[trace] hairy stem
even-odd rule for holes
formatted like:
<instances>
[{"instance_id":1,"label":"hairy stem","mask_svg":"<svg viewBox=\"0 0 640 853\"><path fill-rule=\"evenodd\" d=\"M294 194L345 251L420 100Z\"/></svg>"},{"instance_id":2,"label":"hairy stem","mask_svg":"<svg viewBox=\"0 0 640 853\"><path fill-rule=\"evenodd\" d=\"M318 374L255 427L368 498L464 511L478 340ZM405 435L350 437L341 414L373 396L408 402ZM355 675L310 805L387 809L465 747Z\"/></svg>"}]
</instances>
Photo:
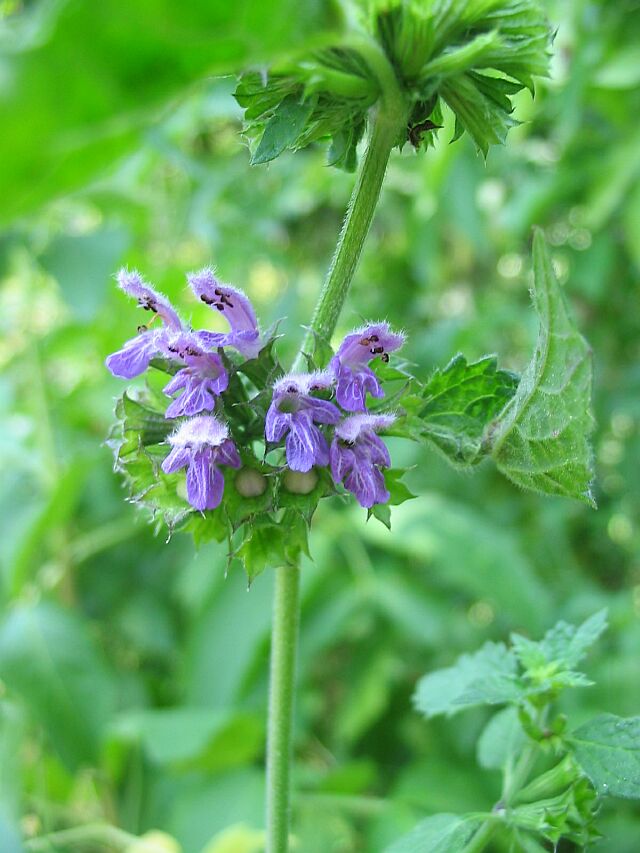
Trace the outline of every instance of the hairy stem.
<instances>
[{"instance_id":1,"label":"hairy stem","mask_svg":"<svg viewBox=\"0 0 640 853\"><path fill-rule=\"evenodd\" d=\"M290 780L297 638L299 618L299 596L300 568L288 565L276 569L272 635L267 756L267 853L286 853L288 846L290 807Z\"/></svg>"},{"instance_id":2,"label":"hairy stem","mask_svg":"<svg viewBox=\"0 0 640 853\"><path fill-rule=\"evenodd\" d=\"M464 853L482 853L491 839L497 827L497 821L493 819L489 819L484 822L468 844L464 847Z\"/></svg>"},{"instance_id":3,"label":"hairy stem","mask_svg":"<svg viewBox=\"0 0 640 853\"><path fill-rule=\"evenodd\" d=\"M366 152L361 162L343 226L329 270L315 308L309 329L294 364L294 371L305 368L305 355L313 354L316 340L328 341L334 330L357 266L379 197L390 154L407 122L408 106L392 67L380 47L374 41L358 40L356 46L380 84L380 99L371 118L371 132ZM272 639L267 758L267 853L287 853L289 836L291 744L297 635L299 618L299 568L287 566L277 569Z\"/></svg>"},{"instance_id":4,"label":"hairy stem","mask_svg":"<svg viewBox=\"0 0 640 853\"><path fill-rule=\"evenodd\" d=\"M492 838L500 823L498 807L502 813L511 807L515 797L527 781L538 756L539 746L535 741L529 741L523 750L514 767L507 767L505 771L501 800L494 810L497 816L488 819L483 823L464 849L464 853L482 853ZM542 725L546 716L546 709L537 714L537 724Z\"/></svg>"},{"instance_id":5,"label":"hairy stem","mask_svg":"<svg viewBox=\"0 0 640 853\"><path fill-rule=\"evenodd\" d=\"M304 355L312 355L317 340L329 343L358 265L379 197L391 151L396 144L407 121L408 109L404 96L397 83L393 71L389 67L386 74L379 73L382 90L382 96L371 118L371 130L367 149L360 163L354 189L352 193L344 222L328 272L316 304L310 325L295 363L294 370L300 370L305 364ZM375 53L376 72L385 67Z\"/></svg>"}]
</instances>

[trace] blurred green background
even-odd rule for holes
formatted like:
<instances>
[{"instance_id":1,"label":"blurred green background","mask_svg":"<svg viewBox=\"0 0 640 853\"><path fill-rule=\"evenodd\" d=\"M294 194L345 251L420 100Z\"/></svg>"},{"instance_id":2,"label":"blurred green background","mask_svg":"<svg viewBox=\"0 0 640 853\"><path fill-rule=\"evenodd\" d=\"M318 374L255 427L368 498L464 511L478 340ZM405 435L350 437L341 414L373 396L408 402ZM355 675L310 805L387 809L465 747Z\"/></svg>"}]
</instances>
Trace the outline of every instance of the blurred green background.
<instances>
[{"instance_id":1,"label":"blurred green background","mask_svg":"<svg viewBox=\"0 0 640 853\"><path fill-rule=\"evenodd\" d=\"M214 542L196 551L188 537L165 539L128 503L104 443L122 383L107 374L103 358L133 334L140 315L115 288L113 274L121 264L138 268L200 326L212 316L185 288L185 272L213 262L222 278L247 290L265 326L284 316L279 352L285 364L300 341L337 236L354 178L327 167L321 146L251 169L231 79L210 76L271 51L271 39L298 37L331 19L321 3L308 3L302 23L288 4L178 4L142 2L124 10L114 3L0 3L0 101L3 115L0 148L0 460L0 564L2 584L0 650L0 837L10 853L12 826L32 835L86 822L109 821L137 835L157 828L176 838L186 853L214 850L258 851L263 815L263 771L271 578L262 574L249 591L239 566L224 578L225 549ZM571 710L576 723L595 712L640 713L640 3L549 0L549 15L556 29L552 78L517 99L521 125L484 165L467 138L449 146L450 127L428 155L394 154L380 206L339 332L366 318L387 318L408 332L407 354L423 379L460 350L471 358L498 351L504 366L519 370L527 361L536 329L528 295L530 226L543 225L576 317L594 349L598 512L570 502L521 493L487 465L472 477L456 473L433 451L398 441L391 450L395 462L414 466L407 479L419 498L393 510L391 534L357 507L324 501L311 532L314 562L305 562L296 731L295 830L303 853L378 851L428 813L490 808L498 793L498 774L476 768L473 744L487 716L479 710L448 721L424 721L412 710L411 695L418 676L514 629L537 636L560 618L576 621L607 605L612 626L586 670L598 686L576 693ZM640 813L630 805L615 801L603 807L601 851L635 853L639 849Z\"/></svg>"}]
</instances>

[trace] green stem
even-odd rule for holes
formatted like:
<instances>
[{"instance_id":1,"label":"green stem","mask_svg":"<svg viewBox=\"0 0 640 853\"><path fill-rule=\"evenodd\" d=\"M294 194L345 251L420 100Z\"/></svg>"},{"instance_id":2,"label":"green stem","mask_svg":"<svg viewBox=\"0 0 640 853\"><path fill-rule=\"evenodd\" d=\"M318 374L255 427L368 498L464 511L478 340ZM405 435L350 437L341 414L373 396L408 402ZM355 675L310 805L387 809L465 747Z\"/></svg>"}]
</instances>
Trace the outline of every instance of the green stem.
<instances>
[{"instance_id":1,"label":"green stem","mask_svg":"<svg viewBox=\"0 0 640 853\"><path fill-rule=\"evenodd\" d=\"M24 846L29 853L52 853L57 850L66 850L74 846L103 845L114 851L124 850L136 843L140 853L160 853L158 845L132 835L115 827L105 824L89 824L89 825L77 827L52 833L47 835L25 841Z\"/></svg>"},{"instance_id":2,"label":"green stem","mask_svg":"<svg viewBox=\"0 0 640 853\"><path fill-rule=\"evenodd\" d=\"M294 366L294 370L301 370L305 364L304 354L311 355L315 347L316 339L328 343L334 330L358 264L380 194L390 154L407 122L408 110L406 100L386 59L368 45L369 51L365 57L379 79L382 91L381 98L371 118L371 132L367 148L359 166L356 181L336 248L313 314L312 319Z\"/></svg>"},{"instance_id":3,"label":"green stem","mask_svg":"<svg viewBox=\"0 0 640 853\"><path fill-rule=\"evenodd\" d=\"M390 154L407 122L408 104L400 88L393 69L380 47L374 41L358 39L357 48L380 84L380 99L372 115L371 132L367 149L360 165L345 220L327 276L317 302L308 332L294 364L294 370L305 369L305 354L313 354L316 340L328 341L334 330L357 266L380 193ZM296 650L299 616L299 569L288 566L277 569L272 635L267 760L267 853L287 853L289 835L291 746Z\"/></svg>"},{"instance_id":4,"label":"green stem","mask_svg":"<svg viewBox=\"0 0 640 853\"><path fill-rule=\"evenodd\" d=\"M290 815L290 782L296 655L299 615L299 596L300 568L288 565L276 569L272 635L267 756L267 853L287 853Z\"/></svg>"},{"instance_id":5,"label":"green stem","mask_svg":"<svg viewBox=\"0 0 640 853\"><path fill-rule=\"evenodd\" d=\"M535 741L529 741L523 750L513 770L508 769L505 773L502 793L500 802L501 812L510 807L515 797L526 782L536 761L540 747ZM489 843L500 823L500 817L498 812L494 817L487 819L465 847L463 853L481 853ZM542 711L538 716L538 723L542 725L546 712Z\"/></svg>"},{"instance_id":6,"label":"green stem","mask_svg":"<svg viewBox=\"0 0 640 853\"><path fill-rule=\"evenodd\" d=\"M493 819L487 819L481 826L464 849L464 853L480 853L485 850L487 845L493 836L498 824L497 820Z\"/></svg>"}]
</instances>

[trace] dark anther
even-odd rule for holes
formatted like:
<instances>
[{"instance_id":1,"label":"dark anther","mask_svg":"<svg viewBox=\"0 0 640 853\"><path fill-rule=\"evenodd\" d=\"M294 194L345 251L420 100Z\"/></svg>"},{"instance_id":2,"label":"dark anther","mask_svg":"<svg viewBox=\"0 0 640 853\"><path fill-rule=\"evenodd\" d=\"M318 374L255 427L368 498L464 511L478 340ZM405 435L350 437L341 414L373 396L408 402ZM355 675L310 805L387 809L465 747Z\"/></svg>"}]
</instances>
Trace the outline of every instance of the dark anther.
<instances>
[{"instance_id":1,"label":"dark anther","mask_svg":"<svg viewBox=\"0 0 640 853\"><path fill-rule=\"evenodd\" d=\"M376 355L378 355L384 353L384 347L382 346L376 346L378 347L373 347L371 350L371 354Z\"/></svg>"},{"instance_id":2,"label":"dark anther","mask_svg":"<svg viewBox=\"0 0 640 853\"><path fill-rule=\"evenodd\" d=\"M157 314L157 308L149 296L146 296L138 300L138 304L145 310L149 310Z\"/></svg>"},{"instance_id":3,"label":"dark anther","mask_svg":"<svg viewBox=\"0 0 640 853\"><path fill-rule=\"evenodd\" d=\"M176 345L170 344L168 347L169 351L173 353L179 353L179 349Z\"/></svg>"},{"instance_id":4,"label":"dark anther","mask_svg":"<svg viewBox=\"0 0 640 853\"><path fill-rule=\"evenodd\" d=\"M287 392L290 393L298 393L298 389L296 386L292 385L290 385L289 387L288 385Z\"/></svg>"},{"instance_id":5,"label":"dark anther","mask_svg":"<svg viewBox=\"0 0 640 853\"><path fill-rule=\"evenodd\" d=\"M215 304L215 308L220 311L224 311L225 306L224 305L222 302L216 302Z\"/></svg>"},{"instance_id":6,"label":"dark anther","mask_svg":"<svg viewBox=\"0 0 640 853\"><path fill-rule=\"evenodd\" d=\"M146 325L142 324L137 327L137 332L139 333L143 333L147 331L148 329L148 327Z\"/></svg>"},{"instance_id":7,"label":"dark anther","mask_svg":"<svg viewBox=\"0 0 640 853\"><path fill-rule=\"evenodd\" d=\"M359 342L360 345L369 347L370 343L370 339L366 337L363 337Z\"/></svg>"},{"instance_id":8,"label":"dark anther","mask_svg":"<svg viewBox=\"0 0 640 853\"><path fill-rule=\"evenodd\" d=\"M192 356L196 356L200 355L200 351L195 348L191 346L187 346L185 349L185 353L188 355Z\"/></svg>"},{"instance_id":9,"label":"dark anther","mask_svg":"<svg viewBox=\"0 0 640 853\"><path fill-rule=\"evenodd\" d=\"M382 353L381 356L381 360L385 363L389 363L389 354L387 353Z\"/></svg>"},{"instance_id":10,"label":"dark anther","mask_svg":"<svg viewBox=\"0 0 640 853\"><path fill-rule=\"evenodd\" d=\"M219 296L219 297L223 295L222 290L221 292L220 288L215 288L214 291L215 295Z\"/></svg>"},{"instance_id":11,"label":"dark anther","mask_svg":"<svg viewBox=\"0 0 640 853\"><path fill-rule=\"evenodd\" d=\"M215 300L211 298L205 294L202 294L200 298L205 304L209 305L213 304Z\"/></svg>"},{"instance_id":12,"label":"dark anther","mask_svg":"<svg viewBox=\"0 0 640 853\"><path fill-rule=\"evenodd\" d=\"M379 336L375 335L371 335L369 338L369 341L373 343L377 343L379 340Z\"/></svg>"}]
</instances>

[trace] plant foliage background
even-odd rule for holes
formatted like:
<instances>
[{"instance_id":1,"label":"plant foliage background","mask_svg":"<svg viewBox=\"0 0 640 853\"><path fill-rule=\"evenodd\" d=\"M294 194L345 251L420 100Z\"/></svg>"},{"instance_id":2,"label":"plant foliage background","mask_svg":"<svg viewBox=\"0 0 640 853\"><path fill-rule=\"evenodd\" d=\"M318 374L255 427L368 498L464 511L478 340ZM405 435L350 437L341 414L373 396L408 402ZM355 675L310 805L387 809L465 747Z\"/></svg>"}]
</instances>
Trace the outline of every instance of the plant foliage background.
<instances>
[{"instance_id":1,"label":"plant foliage background","mask_svg":"<svg viewBox=\"0 0 640 853\"><path fill-rule=\"evenodd\" d=\"M167 543L126 503L105 442L119 385L102 363L139 322L135 309L116 290L111 275L122 264L140 268L162 290L185 306L184 271L214 262L221 277L247 290L266 325L284 316L289 335L280 347L281 360L292 359L296 328L308 321L354 179L326 166L326 147L318 145L251 168L231 79L212 76L275 55L284 45L338 25L334 7L309 2L301 19L288 3L245 3L135 4L123 14L115 2L0 4L0 100L3 117L0 181L0 409L0 555L2 610L0 629L0 837L9 838L21 821L28 833L105 819L138 834L157 828L178 840L186 853L218 850L221 837L257 851L262 820L266 685L271 582L268 570L250 588L237 564L225 579L226 547L176 536ZM536 335L529 294L531 225L542 224L579 325L595 351L597 510L520 491L490 466L462 476L434 451L392 439L394 460L413 467L406 480L419 498L392 509L392 533L358 508L324 500L310 536L315 562L305 561L297 717L295 829L304 852L380 850L427 814L490 808L498 795L498 773L477 767L473 745L488 716L482 709L448 720L422 718L411 706L418 677L515 630L537 638L560 618L578 622L606 605L611 627L586 666L597 686L573 693L571 710L575 723L604 711L629 717L640 708L640 490L637 473L640 462L640 132L640 4L634 0L549 2L548 15L557 28L551 80L517 96L521 125L484 163L467 137L452 146L450 125L426 154L396 153L340 332L369 317L387 317L409 333L405 355L428 373L462 350L470 360L498 350L502 366L522 371ZM637 807L617 801L603 806L601 851L636 852L640 823ZM206 326L212 315L192 300L193 321Z\"/></svg>"}]
</instances>

